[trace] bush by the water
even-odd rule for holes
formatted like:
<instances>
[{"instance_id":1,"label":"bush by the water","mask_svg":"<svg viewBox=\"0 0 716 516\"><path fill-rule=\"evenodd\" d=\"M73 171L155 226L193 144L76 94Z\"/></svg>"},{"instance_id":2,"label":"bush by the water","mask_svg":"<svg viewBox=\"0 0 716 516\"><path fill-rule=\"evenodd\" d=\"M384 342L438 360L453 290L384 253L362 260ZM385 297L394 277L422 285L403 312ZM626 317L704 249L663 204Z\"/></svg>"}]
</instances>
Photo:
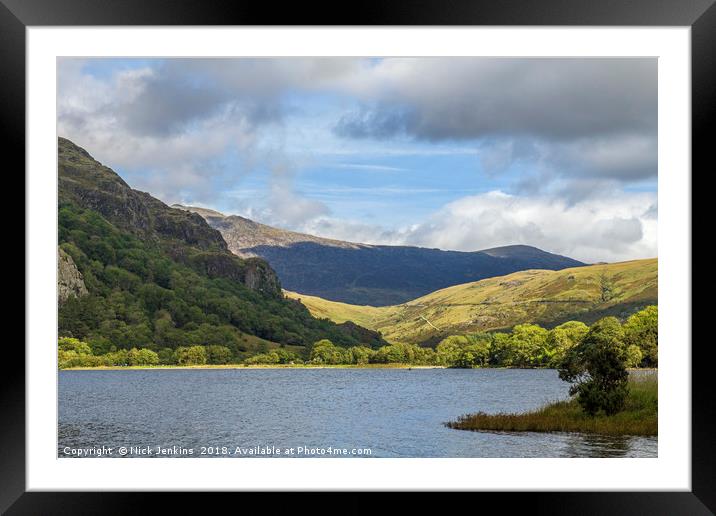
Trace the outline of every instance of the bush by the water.
<instances>
[{"instance_id":1,"label":"bush by the water","mask_svg":"<svg viewBox=\"0 0 716 516\"><path fill-rule=\"evenodd\" d=\"M448 427L456 429L482 431L574 432L593 433L608 435L635 435L652 436L658 434L658 383L656 373L640 376L634 375L630 378L623 410L612 415L602 413L592 416L584 412L576 399L553 403L534 411L520 414L499 413L495 414L480 413L464 416L453 422L445 423Z\"/></svg>"}]
</instances>

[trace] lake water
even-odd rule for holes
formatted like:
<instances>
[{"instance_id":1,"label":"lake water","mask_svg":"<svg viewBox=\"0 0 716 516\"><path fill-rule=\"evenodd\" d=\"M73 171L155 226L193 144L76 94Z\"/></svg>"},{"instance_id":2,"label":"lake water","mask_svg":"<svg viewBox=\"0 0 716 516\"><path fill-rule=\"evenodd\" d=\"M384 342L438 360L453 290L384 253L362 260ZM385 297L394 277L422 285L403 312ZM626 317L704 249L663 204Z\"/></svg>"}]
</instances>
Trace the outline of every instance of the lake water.
<instances>
[{"instance_id":1,"label":"lake water","mask_svg":"<svg viewBox=\"0 0 716 516\"><path fill-rule=\"evenodd\" d=\"M575 434L473 432L446 428L443 423L470 412L523 412L567 396L568 384L559 380L555 370L476 369L472 370L432 369L157 369L153 370L59 371L58 457L72 457L77 449L112 448L105 456L160 456L188 457L313 456L363 456L380 457L657 457L657 438L611 437Z\"/></svg>"}]
</instances>

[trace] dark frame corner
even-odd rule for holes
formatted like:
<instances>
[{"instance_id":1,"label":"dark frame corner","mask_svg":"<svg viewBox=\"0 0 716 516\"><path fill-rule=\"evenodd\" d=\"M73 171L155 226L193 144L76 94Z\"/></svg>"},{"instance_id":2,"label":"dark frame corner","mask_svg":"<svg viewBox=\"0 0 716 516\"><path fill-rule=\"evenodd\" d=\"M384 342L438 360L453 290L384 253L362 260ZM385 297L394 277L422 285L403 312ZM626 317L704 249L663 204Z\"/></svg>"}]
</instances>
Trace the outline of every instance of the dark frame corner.
<instances>
[{"instance_id":1,"label":"dark frame corner","mask_svg":"<svg viewBox=\"0 0 716 516\"><path fill-rule=\"evenodd\" d=\"M16 159L12 168L6 168L6 176L25 177L16 171L25 170L25 31L28 26L95 25L534 25L691 26L692 36L692 169L707 173L716 169L711 139L716 118L716 0L541 0L529 3L522 0L481 0L423 0L410 3L393 0L367 0L351 11L336 7L290 3L277 10L269 4L223 0L200 1L146 0L0 0L0 54L4 79L0 80L0 111L8 157ZM562 514L640 513L647 514L716 514L716 429L711 385L707 383L712 367L707 357L709 342L692 345L692 492L590 493L536 493L480 494L480 506L488 496L505 508ZM125 514L146 508L146 497L159 497L166 510L179 509L180 514L188 512L197 500L186 493L26 493L25 434L25 367L7 367L3 372L0 410L3 416L0 452L0 510L12 514ZM375 506L354 494L341 497L341 507L355 512ZM24 351L17 346L6 346L6 362L25 365ZM402 510L419 509L424 495L413 494L402 502ZM308 501L314 509L322 504L313 493L295 494L293 500ZM453 500L475 503L474 495L454 495ZM212 494L212 501L225 500L230 494ZM242 497L261 495L245 493Z\"/></svg>"}]
</instances>

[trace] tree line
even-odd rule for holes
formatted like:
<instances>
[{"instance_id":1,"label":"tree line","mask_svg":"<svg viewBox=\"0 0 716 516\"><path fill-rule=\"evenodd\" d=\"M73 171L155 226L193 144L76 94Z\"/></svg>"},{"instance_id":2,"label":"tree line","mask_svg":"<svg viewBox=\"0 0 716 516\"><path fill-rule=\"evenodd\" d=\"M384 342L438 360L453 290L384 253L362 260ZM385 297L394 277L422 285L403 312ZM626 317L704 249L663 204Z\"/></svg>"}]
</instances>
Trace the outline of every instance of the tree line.
<instances>
[{"instance_id":1,"label":"tree line","mask_svg":"<svg viewBox=\"0 0 716 516\"><path fill-rule=\"evenodd\" d=\"M578 321L570 321L548 330L536 324L518 324L509 332L484 332L450 336L442 340L434 349L411 344L393 343L375 349L367 345L340 346L327 339L318 340L302 354L280 347L248 357L237 357L230 347L216 344L163 347L156 350L134 346L129 349L112 349L97 354L91 345L76 338L59 338L58 357L60 368L73 367L229 364L300 364L327 365L402 364L451 367L456 368L501 367L532 368L539 367L578 370L573 353L598 329L609 327L614 342L626 367L658 367L658 311L656 306L650 306L630 316L623 324L615 317L604 318L590 326ZM565 377L576 377L571 373L564 373Z\"/></svg>"}]
</instances>

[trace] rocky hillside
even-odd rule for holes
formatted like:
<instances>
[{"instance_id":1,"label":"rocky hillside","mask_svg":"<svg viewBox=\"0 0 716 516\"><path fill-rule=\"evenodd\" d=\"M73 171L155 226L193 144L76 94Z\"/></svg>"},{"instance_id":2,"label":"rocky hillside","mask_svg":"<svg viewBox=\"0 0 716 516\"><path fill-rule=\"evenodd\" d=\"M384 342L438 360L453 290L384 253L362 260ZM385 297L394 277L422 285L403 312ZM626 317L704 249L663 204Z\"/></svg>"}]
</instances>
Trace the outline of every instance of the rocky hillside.
<instances>
[{"instance_id":1,"label":"rocky hillside","mask_svg":"<svg viewBox=\"0 0 716 516\"><path fill-rule=\"evenodd\" d=\"M258 256L266 259L277 272L285 289L336 301L360 305L383 306L402 303L445 287L528 269L556 270L584 265L582 262L525 245L515 245L472 252L463 252L405 246L368 245L328 239L284 230L261 224L239 216L227 216L215 211L192 207L176 206L203 216L210 225L222 233L231 251L240 256Z\"/></svg>"},{"instance_id":2,"label":"rocky hillside","mask_svg":"<svg viewBox=\"0 0 716 516\"><path fill-rule=\"evenodd\" d=\"M270 226L236 215L225 215L217 211L204 208L174 204L172 207L201 215L213 228L221 232L231 251L238 255L247 257L260 256L256 250L262 246L277 247L289 247L295 244L310 242L323 246L349 249L370 248L374 246L324 238L302 233L288 231Z\"/></svg>"},{"instance_id":3,"label":"rocky hillside","mask_svg":"<svg viewBox=\"0 0 716 516\"><path fill-rule=\"evenodd\" d=\"M232 255L220 232L210 227L198 214L170 207L147 193L132 189L112 170L93 159L87 152L67 139L59 138L58 155L59 185L59 203L70 203L97 212L115 226L145 240L158 244L175 259L199 268L211 277L222 277L241 282L253 289L280 297L280 282L274 271L262 259L241 260Z\"/></svg>"},{"instance_id":4,"label":"rocky hillside","mask_svg":"<svg viewBox=\"0 0 716 516\"><path fill-rule=\"evenodd\" d=\"M113 171L95 160L83 149L60 137L58 150L59 190L58 237L60 245L58 269L59 335L76 337L90 342L97 354L120 348L145 347L155 350L194 345L219 345L228 347L236 359L277 345L306 347L325 337L340 345L365 344L376 347L383 342L378 333L350 324L340 324L316 319L298 302L284 298L278 277L265 260L255 257L244 259L231 253L220 232L211 228L200 215L170 207L146 193L134 190Z\"/></svg>"}]
</instances>

